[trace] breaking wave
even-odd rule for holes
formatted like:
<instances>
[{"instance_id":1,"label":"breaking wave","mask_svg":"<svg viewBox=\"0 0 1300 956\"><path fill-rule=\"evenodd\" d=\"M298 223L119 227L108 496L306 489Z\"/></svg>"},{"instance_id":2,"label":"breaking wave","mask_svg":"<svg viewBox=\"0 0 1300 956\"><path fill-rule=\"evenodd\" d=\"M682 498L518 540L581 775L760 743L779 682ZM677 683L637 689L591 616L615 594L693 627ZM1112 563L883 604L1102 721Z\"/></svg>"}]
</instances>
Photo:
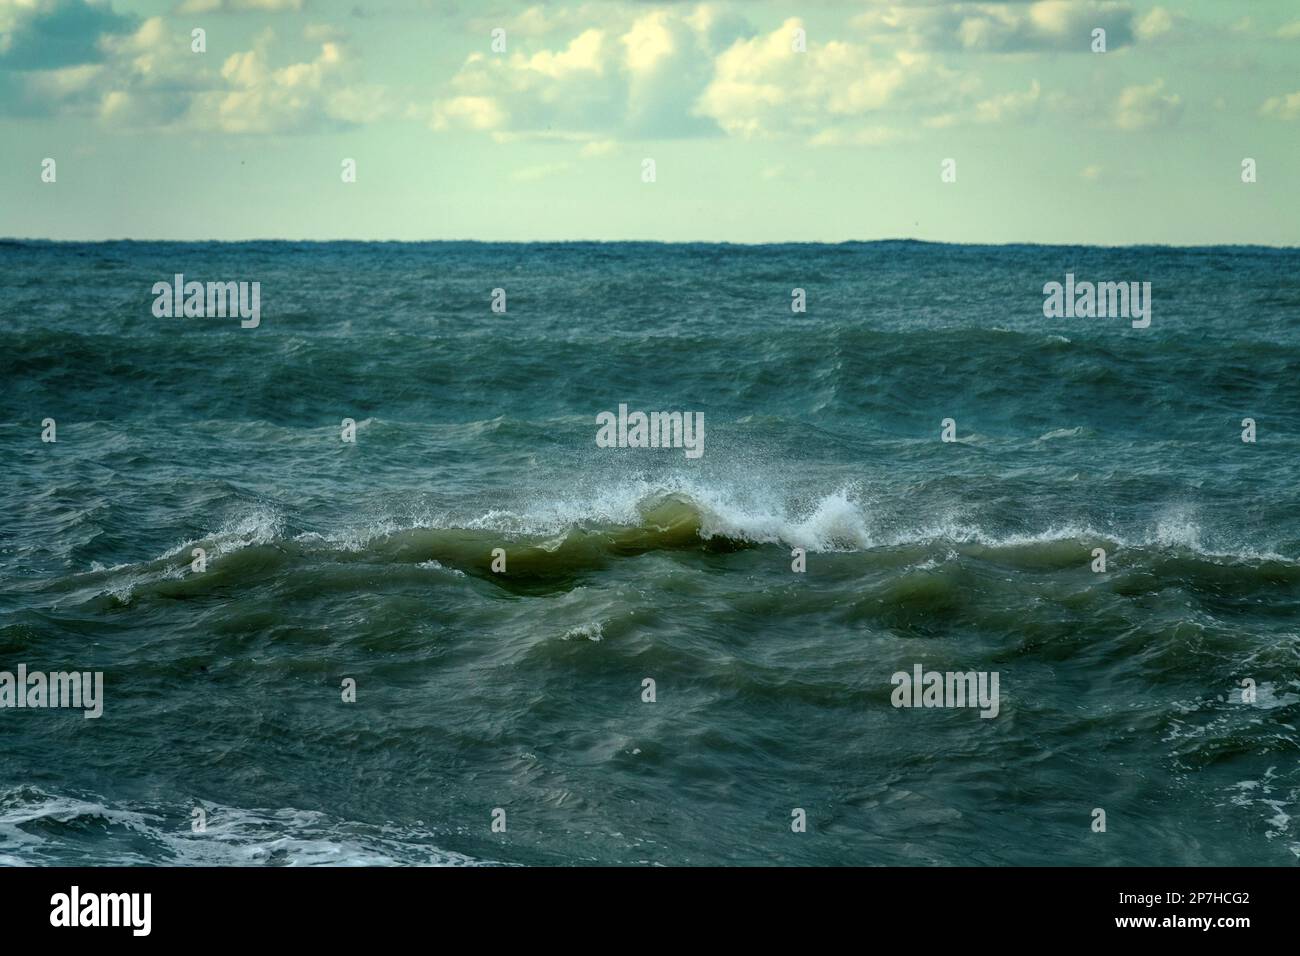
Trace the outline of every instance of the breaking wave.
<instances>
[{"instance_id":1,"label":"breaking wave","mask_svg":"<svg viewBox=\"0 0 1300 956\"><path fill-rule=\"evenodd\" d=\"M530 511L489 510L474 517L426 516L403 524L391 518L328 532L296 530L281 512L261 504L210 535L178 544L149 562L98 567L44 585L60 595L56 603L102 598L126 604L141 590L179 597L278 568L322 561L410 566L449 581L468 575L507 583L564 579L608 566L616 560L653 552L731 552L766 547L801 548L811 553L859 555L865 566L934 563L956 556L1033 572L1087 567L1096 548L1104 548L1116 569L1141 570L1182 579L1268 584L1300 582L1300 560L1267 551L1209 549L1202 544L1200 528L1185 515L1168 515L1136 535L1066 524L1033 533L996 533L952 519L901 529L874 522L870 503L850 488L812 498L805 506L761 506L697 488L666 488L637 483L597 500L551 502ZM206 551L207 573L200 578L190 570L195 548ZM496 548L505 552L508 576L494 574Z\"/></svg>"}]
</instances>

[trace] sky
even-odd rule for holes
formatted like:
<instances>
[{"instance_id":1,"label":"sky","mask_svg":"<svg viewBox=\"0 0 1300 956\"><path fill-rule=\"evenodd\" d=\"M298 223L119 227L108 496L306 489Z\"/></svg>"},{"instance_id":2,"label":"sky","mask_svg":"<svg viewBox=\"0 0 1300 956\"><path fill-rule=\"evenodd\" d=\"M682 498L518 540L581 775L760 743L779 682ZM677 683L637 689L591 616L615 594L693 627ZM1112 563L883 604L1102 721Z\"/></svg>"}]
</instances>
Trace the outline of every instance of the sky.
<instances>
[{"instance_id":1,"label":"sky","mask_svg":"<svg viewBox=\"0 0 1300 956\"><path fill-rule=\"evenodd\" d=\"M944 242L1300 245L1300 5L1293 0L1049 0L1006 2L892 0L714 3L595 0L548 2L384 0L0 0L0 237L64 239L625 240L767 242L910 238ZM1242 182L1247 159L1256 181Z\"/></svg>"}]
</instances>

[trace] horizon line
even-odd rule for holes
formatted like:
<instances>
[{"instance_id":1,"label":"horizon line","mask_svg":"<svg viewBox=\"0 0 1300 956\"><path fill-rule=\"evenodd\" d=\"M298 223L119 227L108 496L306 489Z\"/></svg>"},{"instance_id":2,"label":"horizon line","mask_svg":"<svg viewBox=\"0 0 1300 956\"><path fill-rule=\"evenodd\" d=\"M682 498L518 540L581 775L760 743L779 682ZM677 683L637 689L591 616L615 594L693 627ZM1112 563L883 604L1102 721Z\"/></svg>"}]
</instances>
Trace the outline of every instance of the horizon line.
<instances>
[{"instance_id":1,"label":"horizon line","mask_svg":"<svg viewBox=\"0 0 1300 956\"><path fill-rule=\"evenodd\" d=\"M538 239L518 240L468 239L364 239L350 238L308 239L302 238L172 239L123 237L107 239L58 239L42 237L0 236L0 245L26 244L83 245L131 243L152 244L222 244L233 245L266 243L328 245L333 244L380 244L403 245L459 244L500 245L626 245L762 247L767 246L835 246L909 243L919 245L997 248L1018 247L1122 249L1245 249L1300 250L1300 243L1288 245L1261 242L1241 243L1126 243L1107 244L1080 242L971 242L932 240L904 237L834 240L801 240L742 242L727 240L589 239Z\"/></svg>"}]
</instances>

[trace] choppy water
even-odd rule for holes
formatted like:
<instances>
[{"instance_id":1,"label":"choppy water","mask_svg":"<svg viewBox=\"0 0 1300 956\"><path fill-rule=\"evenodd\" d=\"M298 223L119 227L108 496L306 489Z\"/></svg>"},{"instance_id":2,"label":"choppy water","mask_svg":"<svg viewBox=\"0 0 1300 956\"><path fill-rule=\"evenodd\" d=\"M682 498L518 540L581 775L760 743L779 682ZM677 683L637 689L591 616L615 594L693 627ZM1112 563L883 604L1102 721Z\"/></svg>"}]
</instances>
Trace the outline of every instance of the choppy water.
<instances>
[{"instance_id":1,"label":"choppy water","mask_svg":"<svg viewBox=\"0 0 1300 956\"><path fill-rule=\"evenodd\" d=\"M104 717L54 710L0 710L0 863L368 863L1293 864L1300 858L1300 491L1300 250L954 246L907 243L769 246L655 245L0 243L0 463L0 669L103 670ZM1150 280L1153 324L1141 331L1122 319L1044 319L1042 285L1069 272L1084 280ZM261 281L261 327L244 331L234 318L155 319L151 286L180 271L189 279ZM596 448L595 415L618 408L703 411L706 451ZM1001 712L893 708L891 674L924 668L999 673ZM807 289L808 313L791 314L793 287ZM808 811L808 833L790 832L794 807ZM492 289L507 290L507 314L490 311ZM341 419L356 419L357 443L340 441ZM494 547L508 552L506 575L489 568ZM357 703L340 701L342 679L357 680ZM1244 417L1257 420L1258 442L1240 441ZM807 573L791 572L794 547L807 549ZM208 551L207 571L190 571L192 548ZM1107 573L1090 570L1095 547L1108 550ZM959 441L940 442L940 420L951 417ZM207 833L190 831L195 806L208 813ZM494 807L506 809L507 832L489 830ZM1107 833L1091 832L1094 807L1107 811ZM40 441L44 418L57 421L57 443ZM1241 703L1241 679L1255 681L1257 701Z\"/></svg>"}]
</instances>

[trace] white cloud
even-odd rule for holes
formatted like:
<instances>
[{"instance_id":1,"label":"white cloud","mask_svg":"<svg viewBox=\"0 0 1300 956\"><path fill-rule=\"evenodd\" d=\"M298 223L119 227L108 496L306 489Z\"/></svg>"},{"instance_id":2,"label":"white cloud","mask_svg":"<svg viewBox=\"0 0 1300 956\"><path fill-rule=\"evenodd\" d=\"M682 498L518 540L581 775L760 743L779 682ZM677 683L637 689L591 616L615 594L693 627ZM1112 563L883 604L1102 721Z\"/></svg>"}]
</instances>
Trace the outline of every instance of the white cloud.
<instances>
[{"instance_id":1,"label":"white cloud","mask_svg":"<svg viewBox=\"0 0 1300 956\"><path fill-rule=\"evenodd\" d=\"M1288 121L1300 118L1300 91L1288 94L1272 97L1265 101L1260 108L1260 115Z\"/></svg>"},{"instance_id":2,"label":"white cloud","mask_svg":"<svg viewBox=\"0 0 1300 956\"><path fill-rule=\"evenodd\" d=\"M784 134L808 134L817 144L885 142L892 137L879 122L864 124L862 119L909 106L920 106L937 99L947 101L959 84L945 83L945 72L925 54L902 51L883 56L875 55L865 47L836 40L820 44L810 40L805 54L793 51L790 43L795 29L804 27L801 19L791 18L770 34L737 42L716 59L713 78L699 99L697 112L711 118L729 134L748 138Z\"/></svg>"},{"instance_id":3,"label":"white cloud","mask_svg":"<svg viewBox=\"0 0 1300 956\"><path fill-rule=\"evenodd\" d=\"M968 110L963 113L946 113L926 119L923 124L930 128L948 128L964 121L986 124L998 124L1030 121L1037 115L1042 101L1041 88L1036 78L1024 92L1014 91L978 101Z\"/></svg>"},{"instance_id":4,"label":"white cloud","mask_svg":"<svg viewBox=\"0 0 1300 956\"><path fill-rule=\"evenodd\" d=\"M893 128L882 126L864 126L855 128L850 126L838 126L825 129L814 134L809 140L809 146L858 146L863 147L878 146L899 141L908 137L902 132Z\"/></svg>"},{"instance_id":5,"label":"white cloud","mask_svg":"<svg viewBox=\"0 0 1300 956\"><path fill-rule=\"evenodd\" d=\"M974 115L975 121L983 123L1002 123L1010 121L1021 121L1031 118L1036 112L1039 106L1041 90L1039 82L1035 79L1026 91L1007 93L984 100L976 104Z\"/></svg>"},{"instance_id":6,"label":"white cloud","mask_svg":"<svg viewBox=\"0 0 1300 956\"><path fill-rule=\"evenodd\" d=\"M1148 40L1168 33L1174 28L1174 18L1164 7L1155 7L1136 22L1135 29L1138 37L1143 40Z\"/></svg>"},{"instance_id":7,"label":"white cloud","mask_svg":"<svg viewBox=\"0 0 1300 956\"><path fill-rule=\"evenodd\" d=\"M156 16L142 23L133 34L101 40L107 59L97 77L96 108L100 119L122 127L172 127L236 133L289 133L370 122L391 112L382 88L355 83L346 44L332 39L319 43L313 59L278 65L273 56L275 37L269 30L257 38L251 49L232 53L216 68L189 53L189 28L171 26Z\"/></svg>"},{"instance_id":8,"label":"white cloud","mask_svg":"<svg viewBox=\"0 0 1300 956\"><path fill-rule=\"evenodd\" d=\"M523 137L586 141L726 134L738 138L796 137L817 145L872 145L895 141L917 125L945 126L963 122L994 124L1032 120L1045 98L1036 79L1026 89L998 93L982 92L976 75L952 70L926 50L867 40L807 37L806 50L795 50L795 31L808 29L801 18L791 17L770 32L758 33L710 6L636 13L551 40L548 47L525 49L516 37L508 54L471 53L432 109L430 124L437 130L462 129L487 132L503 141ZM1047 35L1074 22L1074 15L1045 0L1013 14Z\"/></svg>"},{"instance_id":9,"label":"white cloud","mask_svg":"<svg viewBox=\"0 0 1300 956\"><path fill-rule=\"evenodd\" d=\"M613 134L632 138L704 135L718 132L713 124L690 113L688 107L706 85L719 44L737 30L737 21L703 7L690 11L654 10L589 26L555 46L536 49L537 38L508 38L508 54L471 53L450 83L448 93L434 102L431 123L435 129L464 128L490 131L502 138L529 135L554 138L607 139Z\"/></svg>"},{"instance_id":10,"label":"white cloud","mask_svg":"<svg viewBox=\"0 0 1300 956\"><path fill-rule=\"evenodd\" d=\"M1171 125L1177 121L1182 111L1182 99L1180 95L1163 93L1164 81L1159 79L1145 86L1131 86L1124 89L1119 96L1115 111L1115 123L1120 129L1139 130Z\"/></svg>"},{"instance_id":11,"label":"white cloud","mask_svg":"<svg viewBox=\"0 0 1300 956\"><path fill-rule=\"evenodd\" d=\"M32 76L29 82L31 88L44 97L58 100L97 90L103 82L105 69L101 64L85 64L41 72Z\"/></svg>"},{"instance_id":12,"label":"white cloud","mask_svg":"<svg viewBox=\"0 0 1300 956\"><path fill-rule=\"evenodd\" d=\"M1051 50L1090 53L1092 29L1100 27L1106 30L1108 49L1113 50L1132 44L1135 30L1133 9L1127 4L1110 0L1041 0L1028 4L970 3L934 4L919 6L888 6L871 10L855 19L855 24L874 36L893 36L913 49L958 50L970 52L1019 53Z\"/></svg>"},{"instance_id":13,"label":"white cloud","mask_svg":"<svg viewBox=\"0 0 1300 956\"><path fill-rule=\"evenodd\" d=\"M314 59L277 68L271 65L264 47L230 55L220 69L226 87L201 93L193 101L188 115L195 126L231 133L297 132L332 125L356 124L381 117L386 107L382 89L348 84L345 48L337 42L324 41Z\"/></svg>"},{"instance_id":14,"label":"white cloud","mask_svg":"<svg viewBox=\"0 0 1300 956\"><path fill-rule=\"evenodd\" d=\"M833 40L819 44L810 38L806 54L792 51L789 37L804 23L793 17L772 33L736 43L716 60L714 78L699 100L697 111L714 119L728 134L748 138L788 134L806 135L812 145L878 145L906 138L909 126L947 127L962 122L996 123L1017 122L1031 117L1037 110L1042 91L1036 80L1026 90L979 98L979 80L946 67L927 52L903 49L882 52L870 45Z\"/></svg>"},{"instance_id":15,"label":"white cloud","mask_svg":"<svg viewBox=\"0 0 1300 956\"><path fill-rule=\"evenodd\" d=\"M589 28L573 39L565 50L555 53L543 50L528 58L517 58L513 64L519 68L553 80L564 80L585 72L600 75L604 72L605 60L603 47L606 41L605 34L599 30Z\"/></svg>"},{"instance_id":16,"label":"white cloud","mask_svg":"<svg viewBox=\"0 0 1300 956\"><path fill-rule=\"evenodd\" d=\"M474 130L489 131L502 127L509 118L494 98L479 96L459 96L441 102L437 105L432 123L433 129L442 130L454 126L459 126Z\"/></svg>"},{"instance_id":17,"label":"white cloud","mask_svg":"<svg viewBox=\"0 0 1300 956\"><path fill-rule=\"evenodd\" d=\"M580 151L580 155L586 158L598 157L611 154L617 150L617 143L611 140L594 140L583 145Z\"/></svg>"},{"instance_id":18,"label":"white cloud","mask_svg":"<svg viewBox=\"0 0 1300 956\"><path fill-rule=\"evenodd\" d=\"M181 15L235 12L270 12L301 11L304 0L184 0L175 11Z\"/></svg>"}]
</instances>

